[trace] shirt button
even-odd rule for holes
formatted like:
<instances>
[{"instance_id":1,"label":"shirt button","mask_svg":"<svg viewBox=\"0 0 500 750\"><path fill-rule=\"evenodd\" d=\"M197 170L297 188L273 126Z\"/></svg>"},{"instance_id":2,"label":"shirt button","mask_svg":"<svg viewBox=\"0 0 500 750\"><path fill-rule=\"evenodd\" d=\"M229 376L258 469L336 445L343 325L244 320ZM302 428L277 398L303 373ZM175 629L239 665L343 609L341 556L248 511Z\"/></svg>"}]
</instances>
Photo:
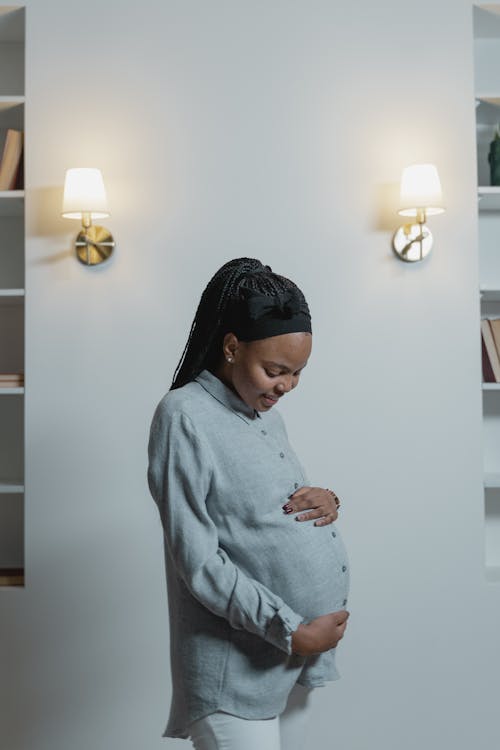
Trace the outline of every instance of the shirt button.
<instances>
[{"instance_id":1,"label":"shirt button","mask_svg":"<svg viewBox=\"0 0 500 750\"><path fill-rule=\"evenodd\" d=\"M298 482L295 482L294 484L294 488L297 489L299 486Z\"/></svg>"},{"instance_id":2,"label":"shirt button","mask_svg":"<svg viewBox=\"0 0 500 750\"><path fill-rule=\"evenodd\" d=\"M279 452L281 453L279 454L281 458L284 458L285 454L283 452Z\"/></svg>"},{"instance_id":3,"label":"shirt button","mask_svg":"<svg viewBox=\"0 0 500 750\"><path fill-rule=\"evenodd\" d=\"M267 431L265 430L261 430L261 433L264 435L268 434L267 433Z\"/></svg>"},{"instance_id":4,"label":"shirt button","mask_svg":"<svg viewBox=\"0 0 500 750\"><path fill-rule=\"evenodd\" d=\"M347 569L346 565L343 565L342 567L342 571L345 572Z\"/></svg>"},{"instance_id":5,"label":"shirt button","mask_svg":"<svg viewBox=\"0 0 500 750\"><path fill-rule=\"evenodd\" d=\"M331 532L332 536L332 537L336 537L336 532L334 531Z\"/></svg>"},{"instance_id":6,"label":"shirt button","mask_svg":"<svg viewBox=\"0 0 500 750\"><path fill-rule=\"evenodd\" d=\"M342 604L344 607L347 603L347 599L344 599Z\"/></svg>"}]
</instances>

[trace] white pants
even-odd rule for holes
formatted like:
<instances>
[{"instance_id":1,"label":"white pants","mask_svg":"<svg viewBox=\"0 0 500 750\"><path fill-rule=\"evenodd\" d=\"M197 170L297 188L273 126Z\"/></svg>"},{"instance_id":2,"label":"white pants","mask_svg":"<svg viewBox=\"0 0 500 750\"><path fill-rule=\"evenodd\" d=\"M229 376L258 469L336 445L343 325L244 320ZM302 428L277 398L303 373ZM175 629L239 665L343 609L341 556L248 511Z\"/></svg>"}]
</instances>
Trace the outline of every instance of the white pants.
<instances>
[{"instance_id":1,"label":"white pants","mask_svg":"<svg viewBox=\"0 0 500 750\"><path fill-rule=\"evenodd\" d=\"M311 705L308 699L313 688L305 688L297 683L290 692L286 708L279 716L262 720L249 720L219 711L213 713L191 724L189 728L190 738L195 750L303 750L306 746L305 738L310 715Z\"/></svg>"}]
</instances>

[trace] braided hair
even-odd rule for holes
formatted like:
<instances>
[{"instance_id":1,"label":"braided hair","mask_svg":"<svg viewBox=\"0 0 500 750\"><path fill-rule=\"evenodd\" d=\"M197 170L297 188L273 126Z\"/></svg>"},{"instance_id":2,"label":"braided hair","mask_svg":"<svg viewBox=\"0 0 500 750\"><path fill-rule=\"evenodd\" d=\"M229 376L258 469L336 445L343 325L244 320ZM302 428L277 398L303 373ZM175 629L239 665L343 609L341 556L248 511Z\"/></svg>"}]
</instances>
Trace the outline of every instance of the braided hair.
<instances>
[{"instance_id":1,"label":"braided hair","mask_svg":"<svg viewBox=\"0 0 500 750\"><path fill-rule=\"evenodd\" d=\"M271 266L262 264L258 259L243 257L228 261L212 277L203 292L190 330L189 337L175 371L170 390L178 388L195 379L203 369L215 370L222 353L222 346L225 334L232 330L231 311L233 305L238 299L239 292L242 287L249 288L271 297L293 289L303 298L302 292L290 279L272 272Z\"/></svg>"}]
</instances>

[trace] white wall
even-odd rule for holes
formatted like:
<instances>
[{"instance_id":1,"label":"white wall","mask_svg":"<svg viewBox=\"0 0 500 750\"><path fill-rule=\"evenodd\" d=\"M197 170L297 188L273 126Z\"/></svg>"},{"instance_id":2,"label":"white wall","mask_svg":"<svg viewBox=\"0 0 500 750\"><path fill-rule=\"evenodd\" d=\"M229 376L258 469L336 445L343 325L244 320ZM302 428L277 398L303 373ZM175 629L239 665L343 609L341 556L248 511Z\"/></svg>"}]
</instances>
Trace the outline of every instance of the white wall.
<instances>
[{"instance_id":1,"label":"white wall","mask_svg":"<svg viewBox=\"0 0 500 750\"><path fill-rule=\"evenodd\" d=\"M142 2L34 0L27 3L26 136L27 152L26 589L0 592L2 727L6 750L131 750L189 746L187 741L161 739L169 705L168 624L160 521L146 486L146 443L153 408L169 386L203 288L218 266L235 256L256 256L303 287L313 315L313 354L299 387L281 407L295 448L317 485L333 487L343 502L339 522L349 549L352 569L349 628L337 655L342 679L317 691L310 747L353 750L488 749L497 746L500 584L485 582L481 445L481 410L471 2L438 0L335 3L325 0L146 0ZM84 165L102 168L113 213L107 224L118 242L114 259L100 269L87 269L77 262L70 247L79 225L59 218L65 168ZM424 263L404 264L393 255L390 244L397 222L395 193L402 167L419 160L438 164L448 211L430 220L436 246Z\"/></svg>"}]
</instances>

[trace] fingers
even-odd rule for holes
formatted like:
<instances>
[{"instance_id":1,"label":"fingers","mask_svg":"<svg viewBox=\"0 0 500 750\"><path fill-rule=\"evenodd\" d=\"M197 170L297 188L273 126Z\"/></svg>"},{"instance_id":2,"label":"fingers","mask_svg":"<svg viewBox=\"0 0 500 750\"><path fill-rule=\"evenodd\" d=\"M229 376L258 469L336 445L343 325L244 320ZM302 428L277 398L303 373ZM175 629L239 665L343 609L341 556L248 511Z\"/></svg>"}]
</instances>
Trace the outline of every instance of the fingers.
<instances>
[{"instance_id":1,"label":"fingers","mask_svg":"<svg viewBox=\"0 0 500 750\"><path fill-rule=\"evenodd\" d=\"M334 522L338 517L338 512L334 511L333 511L314 523L315 526L321 526L328 525Z\"/></svg>"},{"instance_id":2,"label":"fingers","mask_svg":"<svg viewBox=\"0 0 500 750\"><path fill-rule=\"evenodd\" d=\"M300 521L318 519L323 519L314 524L320 526L331 524L338 518L338 511L340 502L333 491L327 490L326 501L324 488L311 487L302 487L289 496L288 501L282 507L285 513L289 514L305 510L309 512L298 516L294 519Z\"/></svg>"},{"instance_id":3,"label":"fingers","mask_svg":"<svg viewBox=\"0 0 500 750\"><path fill-rule=\"evenodd\" d=\"M346 623L350 615L350 613L346 610L340 610L339 612L335 613L334 613L337 617L339 626L345 623Z\"/></svg>"},{"instance_id":4,"label":"fingers","mask_svg":"<svg viewBox=\"0 0 500 750\"><path fill-rule=\"evenodd\" d=\"M295 499L292 503L291 499L284 505L282 507L285 513L289 514L298 512L307 508L308 512L295 517L297 521L317 519L317 518L334 516L333 520L338 517L337 510L323 505L315 505L313 500L308 500L304 498L299 500Z\"/></svg>"},{"instance_id":5,"label":"fingers","mask_svg":"<svg viewBox=\"0 0 500 750\"><path fill-rule=\"evenodd\" d=\"M347 621L350 613L346 611L346 613L345 617L342 621L342 622L337 625L337 634L338 640L341 640L344 636L347 624Z\"/></svg>"},{"instance_id":6,"label":"fingers","mask_svg":"<svg viewBox=\"0 0 500 750\"><path fill-rule=\"evenodd\" d=\"M293 498L297 498L311 489L313 489L311 487L303 486L295 491L292 495L289 496L289 499Z\"/></svg>"},{"instance_id":7,"label":"fingers","mask_svg":"<svg viewBox=\"0 0 500 750\"><path fill-rule=\"evenodd\" d=\"M317 526L327 525L335 521L338 517L338 511L330 511L329 513L325 514L324 510L320 509L315 509L307 513L295 517L295 520L299 521L303 521L317 519L322 519L314 523Z\"/></svg>"}]
</instances>

